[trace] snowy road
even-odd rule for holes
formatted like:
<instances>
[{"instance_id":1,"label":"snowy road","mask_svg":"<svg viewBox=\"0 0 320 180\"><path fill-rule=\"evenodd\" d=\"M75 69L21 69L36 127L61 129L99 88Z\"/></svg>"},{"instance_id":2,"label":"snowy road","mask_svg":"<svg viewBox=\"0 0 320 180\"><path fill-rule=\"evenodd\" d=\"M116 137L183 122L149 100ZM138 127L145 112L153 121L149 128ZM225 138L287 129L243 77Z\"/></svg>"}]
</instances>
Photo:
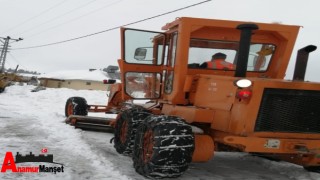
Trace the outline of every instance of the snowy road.
<instances>
[{"instance_id":1,"label":"snowy road","mask_svg":"<svg viewBox=\"0 0 320 180\"><path fill-rule=\"evenodd\" d=\"M35 87L29 86L12 86L7 88L5 92L0 95L0 165L1 167L6 152L25 154L32 152L37 155L42 148L47 148L49 154L53 154L55 162L63 163L65 167L65 172L56 174L48 173L12 173L9 171L5 173L0 173L0 179L118 179L123 180L130 179L139 180L144 178L135 172L132 166L132 162L130 157L123 156L118 154L109 142L113 135L105 133L83 131L64 124L64 106L67 98L73 96L79 96L86 97L89 104L105 104L106 100L106 93L102 91L79 91L64 89L49 89L34 93L29 91ZM253 156L243 153L216 153L213 159L206 163L192 163L188 171L181 177L176 179L191 180L204 180L208 179L223 180L243 179L258 180L284 180L288 179L305 180L320 180L320 174L314 173L309 173L299 166L283 162L276 162Z\"/></svg>"}]
</instances>

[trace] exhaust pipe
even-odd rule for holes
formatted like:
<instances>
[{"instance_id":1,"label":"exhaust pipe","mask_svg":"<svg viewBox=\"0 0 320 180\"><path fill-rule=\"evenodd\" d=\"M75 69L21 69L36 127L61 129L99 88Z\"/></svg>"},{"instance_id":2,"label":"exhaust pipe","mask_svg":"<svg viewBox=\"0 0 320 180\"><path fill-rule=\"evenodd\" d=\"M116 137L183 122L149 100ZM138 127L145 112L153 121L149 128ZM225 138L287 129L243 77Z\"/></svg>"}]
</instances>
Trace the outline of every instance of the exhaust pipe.
<instances>
[{"instance_id":1,"label":"exhaust pipe","mask_svg":"<svg viewBox=\"0 0 320 180\"><path fill-rule=\"evenodd\" d=\"M298 50L295 67L294 70L293 80L296 81L304 81L305 77L305 74L307 66L308 61L309 53L314 51L318 48L317 47L313 45L309 45L305 47Z\"/></svg>"},{"instance_id":2,"label":"exhaust pipe","mask_svg":"<svg viewBox=\"0 0 320 180\"><path fill-rule=\"evenodd\" d=\"M246 77L247 66L248 62L249 52L250 45L252 33L252 30L255 30L259 28L256 24L241 24L237 26L237 29L241 30L241 34L240 39L238 56L236 64L236 68L235 77Z\"/></svg>"}]
</instances>

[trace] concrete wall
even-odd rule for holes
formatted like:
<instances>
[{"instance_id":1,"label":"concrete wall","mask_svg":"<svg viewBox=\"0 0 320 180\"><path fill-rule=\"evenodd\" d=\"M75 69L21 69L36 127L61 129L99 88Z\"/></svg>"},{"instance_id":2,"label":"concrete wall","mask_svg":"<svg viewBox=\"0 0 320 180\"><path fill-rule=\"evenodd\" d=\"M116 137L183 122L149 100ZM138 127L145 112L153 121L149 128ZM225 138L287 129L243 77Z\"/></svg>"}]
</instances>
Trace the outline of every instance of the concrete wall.
<instances>
[{"instance_id":1,"label":"concrete wall","mask_svg":"<svg viewBox=\"0 0 320 180\"><path fill-rule=\"evenodd\" d=\"M78 90L100 90L107 91L109 85L105 84L103 84L103 82L94 81L78 80L65 80L47 79L42 79L42 78L40 79L41 85L42 85L46 87L57 88L66 88Z\"/></svg>"}]
</instances>

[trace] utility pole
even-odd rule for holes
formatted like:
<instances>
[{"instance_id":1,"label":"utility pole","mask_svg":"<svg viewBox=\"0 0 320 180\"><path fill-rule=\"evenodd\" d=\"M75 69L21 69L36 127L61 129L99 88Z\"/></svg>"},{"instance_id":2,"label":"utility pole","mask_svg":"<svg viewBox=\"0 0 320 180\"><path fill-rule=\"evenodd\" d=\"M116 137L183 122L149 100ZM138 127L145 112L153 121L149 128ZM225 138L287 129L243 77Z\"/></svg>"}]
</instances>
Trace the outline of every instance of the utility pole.
<instances>
[{"instance_id":1,"label":"utility pole","mask_svg":"<svg viewBox=\"0 0 320 180\"><path fill-rule=\"evenodd\" d=\"M3 38L5 37L0 37L0 39L4 40L4 42L2 41L0 42L3 42L3 47L1 52L0 61L0 73L3 73L4 71L5 62L6 58L6 53L7 55L10 40L17 41L15 42L23 40L22 38L16 39L12 39L11 37L7 36L8 37Z\"/></svg>"}]
</instances>

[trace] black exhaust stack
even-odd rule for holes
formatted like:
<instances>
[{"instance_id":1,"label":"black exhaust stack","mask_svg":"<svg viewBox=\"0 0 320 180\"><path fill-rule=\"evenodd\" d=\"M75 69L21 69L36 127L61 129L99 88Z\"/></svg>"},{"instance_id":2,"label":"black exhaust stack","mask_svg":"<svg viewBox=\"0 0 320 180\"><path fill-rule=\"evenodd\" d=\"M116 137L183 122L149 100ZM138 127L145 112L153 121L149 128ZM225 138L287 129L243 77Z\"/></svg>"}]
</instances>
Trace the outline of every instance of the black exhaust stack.
<instances>
[{"instance_id":1,"label":"black exhaust stack","mask_svg":"<svg viewBox=\"0 0 320 180\"><path fill-rule=\"evenodd\" d=\"M305 75L306 70L308 61L309 53L314 51L318 48L317 47L313 45L309 45L305 47L298 50L295 67L294 71L293 80L298 81L304 81Z\"/></svg>"},{"instance_id":2,"label":"black exhaust stack","mask_svg":"<svg viewBox=\"0 0 320 180\"><path fill-rule=\"evenodd\" d=\"M250 44L251 40L252 30L255 30L259 28L256 24L242 24L237 26L237 29L241 30L241 34L239 48L238 56L236 64L236 68L235 77L246 77L246 75L248 60Z\"/></svg>"}]
</instances>

